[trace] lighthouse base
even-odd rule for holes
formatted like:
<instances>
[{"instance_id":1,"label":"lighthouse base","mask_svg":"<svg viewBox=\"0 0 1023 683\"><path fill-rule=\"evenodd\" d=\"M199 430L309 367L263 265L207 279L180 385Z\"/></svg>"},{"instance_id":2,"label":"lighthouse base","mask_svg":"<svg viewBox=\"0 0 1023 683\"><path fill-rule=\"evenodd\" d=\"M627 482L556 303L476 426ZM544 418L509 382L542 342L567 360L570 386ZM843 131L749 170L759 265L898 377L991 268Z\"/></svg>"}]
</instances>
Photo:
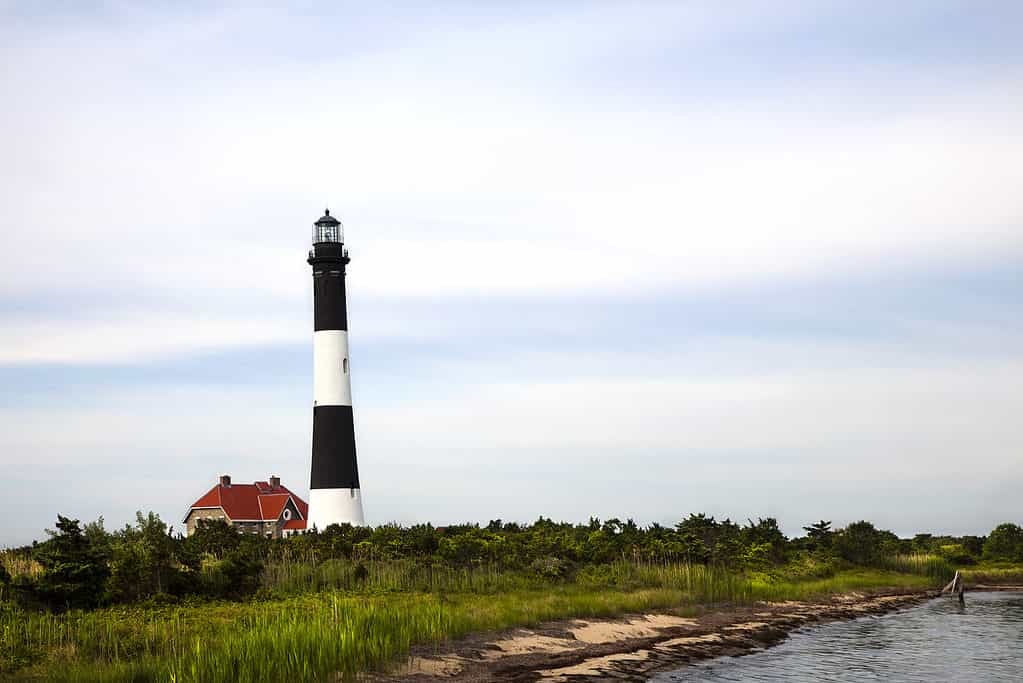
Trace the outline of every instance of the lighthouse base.
<instances>
[{"instance_id":1,"label":"lighthouse base","mask_svg":"<svg viewBox=\"0 0 1023 683\"><path fill-rule=\"evenodd\" d=\"M310 491L307 526L309 530L314 526L321 532L329 525L346 523L356 526L364 526L364 521L362 501L360 489L344 488L334 488L330 489L314 489Z\"/></svg>"}]
</instances>

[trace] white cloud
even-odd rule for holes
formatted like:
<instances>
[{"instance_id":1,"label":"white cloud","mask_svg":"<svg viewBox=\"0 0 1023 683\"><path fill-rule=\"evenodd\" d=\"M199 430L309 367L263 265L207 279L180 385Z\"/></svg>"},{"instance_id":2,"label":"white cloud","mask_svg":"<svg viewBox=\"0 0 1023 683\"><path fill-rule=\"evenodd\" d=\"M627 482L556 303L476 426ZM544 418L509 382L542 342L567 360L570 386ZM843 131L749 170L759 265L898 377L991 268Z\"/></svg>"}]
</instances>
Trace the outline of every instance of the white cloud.
<instances>
[{"instance_id":1,"label":"white cloud","mask_svg":"<svg viewBox=\"0 0 1023 683\"><path fill-rule=\"evenodd\" d=\"M121 317L104 320L69 320L62 322L51 320L15 323L0 328L0 365L33 364L137 364L150 360L220 350L231 347L240 348L308 340L310 324L302 317L281 315L275 318L243 318L166 315L138 315L121 311Z\"/></svg>"},{"instance_id":2,"label":"white cloud","mask_svg":"<svg viewBox=\"0 0 1023 683\"><path fill-rule=\"evenodd\" d=\"M656 380L623 378L609 373L608 378L548 383L530 380L520 384L466 386L453 396L388 406L387 411L370 415L363 407L364 437L380 448L450 448L492 451L519 447L539 453L561 449L619 449L624 452L656 449L680 452L820 450L824 459L830 449L862 446L860 457L840 464L847 476L860 459L896 467L901 450L929 450L932 465L963 469L983 461L998 462L1023 446L1023 437L1015 427L1013 416L1023 405L1014 388L1023 377L1023 365L1013 362L913 368L825 370L750 375L729 379L688 379L675 375Z\"/></svg>"},{"instance_id":3,"label":"white cloud","mask_svg":"<svg viewBox=\"0 0 1023 683\"><path fill-rule=\"evenodd\" d=\"M340 204L356 263L352 283L366 295L647 291L672 286L702 286L853 268L865 262L953 261L1021 249L1020 141L1018 74L1006 69L983 83L963 79L940 89L917 70L878 81L875 73L846 76L844 87L893 104L888 115L851 110L829 72L816 83L777 83L775 88L706 101L680 91L660 100L620 100L564 87L578 74L566 69L625 48L605 42L604 29L613 25L638 44L663 30L709 26L732 38L758 25L747 16L738 29L717 13L691 11L662 25L645 21L616 26L600 15L566 34L560 21L537 26L527 21L497 32L455 32L334 62L281 64L250 72L213 51L227 68L206 70L194 90L151 78L176 38L198 35L199 52L174 69L196 70L227 21L241 21L246 31L264 30L266 14L216 16L213 29L187 23L136 37L80 34L57 55L20 44L23 72L7 83L16 104L5 116L12 152L0 166L5 181L5 244L0 291L22 295L57 289L49 263L67 280L108 288L199 297L213 290L299 297L308 284L302 261L310 223L323 203ZM539 31L561 36L562 50L544 57L546 76L529 63L521 87L510 87L488 70L529 52L518 41ZM71 85L74 115L54 111L48 93ZM91 55L74 79L57 68L76 54ZM784 24L806 20L805 8L772 20ZM117 87L89 88L114 72ZM463 64L444 57L480 54Z\"/></svg>"}]
</instances>

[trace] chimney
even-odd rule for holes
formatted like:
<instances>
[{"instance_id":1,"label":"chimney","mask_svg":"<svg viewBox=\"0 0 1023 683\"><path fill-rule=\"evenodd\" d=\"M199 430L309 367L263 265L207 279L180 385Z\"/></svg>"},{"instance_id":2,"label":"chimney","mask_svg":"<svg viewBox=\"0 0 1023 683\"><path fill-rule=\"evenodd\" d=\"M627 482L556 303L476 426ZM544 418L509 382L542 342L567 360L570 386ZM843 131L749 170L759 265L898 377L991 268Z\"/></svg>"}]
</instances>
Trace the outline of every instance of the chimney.
<instances>
[{"instance_id":1,"label":"chimney","mask_svg":"<svg viewBox=\"0 0 1023 683\"><path fill-rule=\"evenodd\" d=\"M278 489L280 486L280 477L272 474L269 478L270 489Z\"/></svg>"},{"instance_id":2,"label":"chimney","mask_svg":"<svg viewBox=\"0 0 1023 683\"><path fill-rule=\"evenodd\" d=\"M220 476L219 481L221 486L227 487L231 487L231 479L230 475L225 474Z\"/></svg>"}]
</instances>

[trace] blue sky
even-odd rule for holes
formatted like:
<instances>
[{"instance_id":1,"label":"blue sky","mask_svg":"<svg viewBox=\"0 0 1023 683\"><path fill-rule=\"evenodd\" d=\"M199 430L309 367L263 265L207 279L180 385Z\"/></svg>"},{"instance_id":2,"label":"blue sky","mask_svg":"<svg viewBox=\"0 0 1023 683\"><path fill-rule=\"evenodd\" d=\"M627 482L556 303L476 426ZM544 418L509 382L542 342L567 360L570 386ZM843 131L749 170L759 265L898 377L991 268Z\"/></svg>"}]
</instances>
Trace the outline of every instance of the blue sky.
<instances>
[{"instance_id":1,"label":"blue sky","mask_svg":"<svg viewBox=\"0 0 1023 683\"><path fill-rule=\"evenodd\" d=\"M62 513L118 526L147 508L174 522L222 471L246 482L276 473L300 493L307 489L311 412L311 299L305 253L312 223L327 204L347 225L352 358L361 472L369 522L611 517L668 522L695 510L736 518L775 515L789 533L820 517L840 524L866 517L896 531L982 532L1020 516L1023 257L1022 9L1013 2L900 2L888 7L849 2L697 3L416 3L369 9L364 4L294 3L288 10L244 3L36 3L0 2L0 178L0 462L16 514L0 528L0 545L27 542Z\"/></svg>"}]
</instances>

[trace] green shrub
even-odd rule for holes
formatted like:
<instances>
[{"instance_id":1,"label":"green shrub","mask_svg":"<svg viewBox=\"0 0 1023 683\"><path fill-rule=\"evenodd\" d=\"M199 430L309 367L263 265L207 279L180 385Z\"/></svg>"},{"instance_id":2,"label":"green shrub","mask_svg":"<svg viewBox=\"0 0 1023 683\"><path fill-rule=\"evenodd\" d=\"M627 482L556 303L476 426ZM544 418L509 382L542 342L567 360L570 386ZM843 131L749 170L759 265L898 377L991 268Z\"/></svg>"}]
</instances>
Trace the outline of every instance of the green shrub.
<instances>
[{"instance_id":1,"label":"green shrub","mask_svg":"<svg viewBox=\"0 0 1023 683\"><path fill-rule=\"evenodd\" d=\"M35 553L35 558L44 569L35 582L22 584L34 597L53 609L66 609L80 607L96 607L103 599L103 587L110 572L108 561L84 533L78 520L58 516L57 530L49 532L51 538L39 546Z\"/></svg>"},{"instance_id":2,"label":"green shrub","mask_svg":"<svg viewBox=\"0 0 1023 683\"><path fill-rule=\"evenodd\" d=\"M1023 562L1023 528L1015 524L1009 523L1004 523L999 525L991 532L983 546L983 555L985 559L1015 562Z\"/></svg>"}]
</instances>

